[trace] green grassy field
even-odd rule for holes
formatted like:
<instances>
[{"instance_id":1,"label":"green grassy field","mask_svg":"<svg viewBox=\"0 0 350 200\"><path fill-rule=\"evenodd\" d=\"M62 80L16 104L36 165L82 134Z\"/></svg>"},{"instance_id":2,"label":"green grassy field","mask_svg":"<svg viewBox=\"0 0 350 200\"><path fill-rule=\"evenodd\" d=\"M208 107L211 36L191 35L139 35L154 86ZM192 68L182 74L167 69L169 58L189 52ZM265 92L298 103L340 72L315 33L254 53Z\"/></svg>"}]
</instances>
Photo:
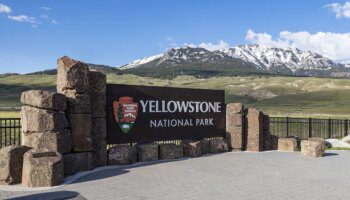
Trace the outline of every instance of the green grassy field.
<instances>
[{"instance_id":1,"label":"green grassy field","mask_svg":"<svg viewBox=\"0 0 350 200\"><path fill-rule=\"evenodd\" d=\"M138 85L161 86L176 87L197 88L220 89L225 90L226 96L226 102L241 102L248 106L253 106L258 108L272 116L284 116L334 118L350 118L350 80L346 79L317 78L309 77L219 77L203 79L187 76L180 76L174 79L160 79L130 75L108 75L107 79L109 83L131 84ZM56 77L53 75L23 75L19 76L11 76L0 78L0 107L11 109L11 106L19 106L19 101L20 93L25 90L34 88L37 89L55 90L55 81ZM4 114L0 112L0 115L16 115L14 114Z\"/></svg>"}]
</instances>

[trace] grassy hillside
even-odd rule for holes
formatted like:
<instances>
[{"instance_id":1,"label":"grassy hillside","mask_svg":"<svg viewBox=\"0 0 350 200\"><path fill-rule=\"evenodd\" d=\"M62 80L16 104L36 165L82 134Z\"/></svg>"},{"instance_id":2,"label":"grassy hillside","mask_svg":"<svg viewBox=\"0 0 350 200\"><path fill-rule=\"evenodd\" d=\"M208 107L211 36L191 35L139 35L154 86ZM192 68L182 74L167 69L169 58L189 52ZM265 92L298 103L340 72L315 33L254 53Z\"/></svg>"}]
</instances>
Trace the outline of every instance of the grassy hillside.
<instances>
[{"instance_id":1,"label":"grassy hillside","mask_svg":"<svg viewBox=\"0 0 350 200\"><path fill-rule=\"evenodd\" d=\"M109 83L116 83L140 85L197 88L222 89L226 91L226 102L240 102L244 103L248 106L254 106L274 116L306 116L329 117L345 117L350 118L350 80L344 79L317 78L309 77L259 77L255 76L247 77L219 77L203 79L197 78L190 76L180 76L173 79L162 79L143 77L132 75L113 75L107 77ZM0 78L0 107L9 107L18 105L21 91L33 88L55 90L55 75L19 75Z\"/></svg>"}]
</instances>

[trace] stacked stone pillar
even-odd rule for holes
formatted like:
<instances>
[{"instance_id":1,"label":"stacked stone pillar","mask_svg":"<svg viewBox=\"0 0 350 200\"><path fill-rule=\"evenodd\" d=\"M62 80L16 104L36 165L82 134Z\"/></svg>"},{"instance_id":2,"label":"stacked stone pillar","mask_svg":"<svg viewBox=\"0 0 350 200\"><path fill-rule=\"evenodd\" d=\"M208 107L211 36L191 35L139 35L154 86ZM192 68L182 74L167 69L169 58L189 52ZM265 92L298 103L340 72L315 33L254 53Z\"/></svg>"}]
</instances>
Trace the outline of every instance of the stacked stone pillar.
<instances>
[{"instance_id":1,"label":"stacked stone pillar","mask_svg":"<svg viewBox=\"0 0 350 200\"><path fill-rule=\"evenodd\" d=\"M66 153L71 151L71 136L69 128L69 124L65 114L65 111L67 107L66 97L62 94L52 93L47 91L35 90L31 90L22 93L21 100L22 104L23 104L21 112L22 134L22 139L21 144L33 148L24 154L22 176L22 185L32 187L41 187L58 185L63 182L63 162L61 154Z\"/></svg>"},{"instance_id":2,"label":"stacked stone pillar","mask_svg":"<svg viewBox=\"0 0 350 200\"><path fill-rule=\"evenodd\" d=\"M255 108L250 108L248 109L247 120L247 151L263 151L264 147L263 136L263 113Z\"/></svg>"},{"instance_id":3,"label":"stacked stone pillar","mask_svg":"<svg viewBox=\"0 0 350 200\"><path fill-rule=\"evenodd\" d=\"M244 128L243 105L240 103L230 103L226 105L226 137L228 141L229 148L233 151L240 151L244 149Z\"/></svg>"},{"instance_id":4,"label":"stacked stone pillar","mask_svg":"<svg viewBox=\"0 0 350 200\"><path fill-rule=\"evenodd\" d=\"M66 115L69 121L72 139L72 151L67 154L63 155L65 170L64 169L66 175L74 174L75 172L80 171L89 170L94 168L94 160L90 159L93 155L92 127L91 114L91 102L89 78L89 71L88 66L84 63L77 61L65 56L57 60L57 92L66 96L67 100L67 108ZM79 160L79 163L75 162Z\"/></svg>"},{"instance_id":5,"label":"stacked stone pillar","mask_svg":"<svg viewBox=\"0 0 350 200\"><path fill-rule=\"evenodd\" d=\"M266 152L266 150L270 150L271 148L271 141L270 126L269 127L270 121L269 116L265 114L263 114L263 123L262 121L263 125L263 148Z\"/></svg>"},{"instance_id":6,"label":"stacked stone pillar","mask_svg":"<svg viewBox=\"0 0 350 200\"><path fill-rule=\"evenodd\" d=\"M102 166L107 165L107 153L106 130L106 113L105 109L106 103L106 77L103 73L94 71L90 71L89 74L90 87L92 114L92 136L94 152L94 158L96 166Z\"/></svg>"}]
</instances>

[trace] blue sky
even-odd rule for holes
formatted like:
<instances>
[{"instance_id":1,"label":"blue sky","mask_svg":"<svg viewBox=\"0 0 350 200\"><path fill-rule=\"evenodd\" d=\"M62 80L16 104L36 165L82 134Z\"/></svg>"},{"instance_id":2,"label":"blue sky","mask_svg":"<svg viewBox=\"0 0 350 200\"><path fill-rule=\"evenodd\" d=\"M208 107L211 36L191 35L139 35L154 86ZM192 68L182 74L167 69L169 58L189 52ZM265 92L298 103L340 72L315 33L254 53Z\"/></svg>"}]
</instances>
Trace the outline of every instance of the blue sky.
<instances>
[{"instance_id":1,"label":"blue sky","mask_svg":"<svg viewBox=\"0 0 350 200\"><path fill-rule=\"evenodd\" d=\"M55 67L57 58L66 55L82 61L113 66L118 66L143 57L161 53L172 47L188 44L205 47L213 50L241 44L252 43L281 47L291 45L306 50L312 50L327 56L339 62L350 62L350 2L338 0L238 0L233 1L215 0L178 0L174 1L160 0L129 1L107 0L100 1L96 0L45 0L0 0L0 73L11 72L25 73Z\"/></svg>"}]
</instances>

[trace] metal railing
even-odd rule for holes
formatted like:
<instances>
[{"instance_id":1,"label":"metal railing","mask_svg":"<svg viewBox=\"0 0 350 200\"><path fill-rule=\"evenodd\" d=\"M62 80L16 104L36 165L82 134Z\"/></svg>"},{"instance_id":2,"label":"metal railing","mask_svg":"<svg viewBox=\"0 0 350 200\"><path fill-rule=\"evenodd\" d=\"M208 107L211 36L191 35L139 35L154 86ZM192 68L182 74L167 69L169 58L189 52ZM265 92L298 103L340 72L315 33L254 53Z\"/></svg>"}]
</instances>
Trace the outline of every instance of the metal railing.
<instances>
[{"instance_id":1,"label":"metal railing","mask_svg":"<svg viewBox=\"0 0 350 200\"><path fill-rule=\"evenodd\" d=\"M331 119L302 118L278 117L270 117L270 130L271 134L280 137L297 136L301 139L306 139L310 137L335 138L341 138L347 136L349 133L349 120ZM0 118L0 148L6 146L14 144L20 144L21 134L21 129L20 118Z\"/></svg>"},{"instance_id":2,"label":"metal railing","mask_svg":"<svg viewBox=\"0 0 350 200\"><path fill-rule=\"evenodd\" d=\"M21 131L21 127L20 118L0 118L0 148L4 147L5 146L16 144L20 144Z\"/></svg>"},{"instance_id":3,"label":"metal railing","mask_svg":"<svg viewBox=\"0 0 350 200\"><path fill-rule=\"evenodd\" d=\"M297 136L301 139L306 139L311 137L332 138L341 138L347 136L349 132L349 122L347 119L343 120L339 119L327 119L305 118L301 118L279 117L270 117L270 130L271 134L281 137L293 136Z\"/></svg>"}]
</instances>

